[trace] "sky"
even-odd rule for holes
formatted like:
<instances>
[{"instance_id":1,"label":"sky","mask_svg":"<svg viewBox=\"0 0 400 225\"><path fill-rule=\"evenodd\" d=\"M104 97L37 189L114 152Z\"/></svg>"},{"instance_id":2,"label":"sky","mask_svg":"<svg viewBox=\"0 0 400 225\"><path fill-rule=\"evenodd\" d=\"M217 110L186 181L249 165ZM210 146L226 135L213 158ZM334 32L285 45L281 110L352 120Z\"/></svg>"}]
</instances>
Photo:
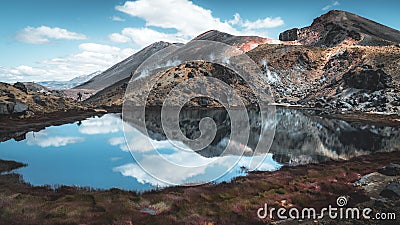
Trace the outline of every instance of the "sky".
<instances>
[{"instance_id":1,"label":"sky","mask_svg":"<svg viewBox=\"0 0 400 225\"><path fill-rule=\"evenodd\" d=\"M75 77L105 70L148 45L156 41L185 42L206 31L214 29L237 35L255 35L277 39L280 32L295 27L309 26L315 18L333 9L343 10L351 12L396 29L400 29L399 9L400 1L396 0L381 1L377 0L310 0L306 1L244 0L141 0L132 1L110 0L0 0L0 18L1 22L0 37L0 82L34 81L69 80Z\"/></svg>"}]
</instances>

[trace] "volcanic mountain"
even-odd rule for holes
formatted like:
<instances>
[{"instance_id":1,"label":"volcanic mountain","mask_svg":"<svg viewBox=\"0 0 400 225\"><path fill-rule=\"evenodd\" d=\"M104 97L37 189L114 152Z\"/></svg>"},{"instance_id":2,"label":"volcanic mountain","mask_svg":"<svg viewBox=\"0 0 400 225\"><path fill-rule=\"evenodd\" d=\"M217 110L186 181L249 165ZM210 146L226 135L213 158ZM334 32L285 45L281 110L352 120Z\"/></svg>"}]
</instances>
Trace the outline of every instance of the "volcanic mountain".
<instances>
[{"instance_id":1,"label":"volcanic mountain","mask_svg":"<svg viewBox=\"0 0 400 225\"><path fill-rule=\"evenodd\" d=\"M282 41L296 41L304 45L324 47L332 47L342 44L347 44L369 46L380 46L391 45L400 43L400 33L399 31L370 20L349 12L333 10L315 19L310 26L302 28L295 28L286 31L280 34L279 39Z\"/></svg>"},{"instance_id":2,"label":"volcanic mountain","mask_svg":"<svg viewBox=\"0 0 400 225\"><path fill-rule=\"evenodd\" d=\"M78 89L92 90L96 92L130 77L141 64L152 55L161 50L174 44L161 41L152 44L148 46L124 60L116 64L102 73L96 76L84 83L73 88ZM254 36L236 36L213 30L200 35L192 40L205 40L222 42L231 45L236 46L246 51L253 49L260 44L280 42L276 40ZM179 43L175 43L175 45L183 45Z\"/></svg>"},{"instance_id":3,"label":"volcanic mountain","mask_svg":"<svg viewBox=\"0 0 400 225\"><path fill-rule=\"evenodd\" d=\"M205 40L221 42L241 48L245 54L258 64L263 72L260 76L263 80L267 81L277 103L293 104L332 110L389 112L393 113L400 112L400 62L399 31L390 28L348 12L338 11L331 11L315 20L310 27L286 31L279 36L283 41L277 44L270 44L275 42L265 38L246 36L236 36L213 30L197 36L194 40ZM189 73L194 77L201 77L205 74L215 74L222 70L216 65L207 65L207 62L196 62L196 66L187 67L183 64L173 68L174 72L166 72L152 96L149 100L150 105L157 105L168 93L172 86L176 85L180 73L185 78ZM129 75L133 70L124 70L125 76L109 73L108 86L86 101L97 106L122 105L124 92L130 79ZM224 81L237 75L229 72L219 78ZM245 86L237 86L239 92L244 93L248 91ZM251 94L246 94L244 102L252 102ZM206 106L211 107L216 104L212 101ZM113 76L124 79L111 80ZM146 83L147 78L140 82ZM102 79L100 76L93 79Z\"/></svg>"}]
</instances>

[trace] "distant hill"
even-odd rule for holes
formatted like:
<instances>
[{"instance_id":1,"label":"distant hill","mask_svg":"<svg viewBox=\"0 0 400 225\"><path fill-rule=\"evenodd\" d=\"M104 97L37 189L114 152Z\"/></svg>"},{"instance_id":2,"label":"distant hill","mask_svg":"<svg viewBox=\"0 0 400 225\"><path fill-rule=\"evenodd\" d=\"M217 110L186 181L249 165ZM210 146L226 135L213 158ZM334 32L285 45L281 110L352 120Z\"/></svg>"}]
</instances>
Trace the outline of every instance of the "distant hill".
<instances>
[{"instance_id":1,"label":"distant hill","mask_svg":"<svg viewBox=\"0 0 400 225\"><path fill-rule=\"evenodd\" d=\"M82 84L86 82L92 78L100 74L102 72L100 71L96 71L96 72L86 75L79 76L72 79L68 81L49 81L37 82L40 84L50 89L55 90L62 90L69 89Z\"/></svg>"},{"instance_id":2,"label":"distant hill","mask_svg":"<svg viewBox=\"0 0 400 225\"><path fill-rule=\"evenodd\" d=\"M343 43L346 44L354 44L366 46L386 46L400 43L400 31L391 28L352 13L337 10L333 10L315 19L310 26L302 28L295 28L282 32L278 38L282 41L297 41L303 45L323 47L332 47Z\"/></svg>"}]
</instances>

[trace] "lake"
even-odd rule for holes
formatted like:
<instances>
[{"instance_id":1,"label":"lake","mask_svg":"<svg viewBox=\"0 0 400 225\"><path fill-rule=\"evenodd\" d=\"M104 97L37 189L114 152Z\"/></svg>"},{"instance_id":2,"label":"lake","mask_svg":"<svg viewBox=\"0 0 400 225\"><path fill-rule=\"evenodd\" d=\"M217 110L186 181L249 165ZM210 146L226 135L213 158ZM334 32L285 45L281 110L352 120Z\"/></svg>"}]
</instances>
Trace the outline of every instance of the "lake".
<instances>
[{"instance_id":1,"label":"lake","mask_svg":"<svg viewBox=\"0 0 400 225\"><path fill-rule=\"evenodd\" d=\"M180 113L180 125L182 133L190 139L199 137L199 120L205 116L213 119L218 129L215 137L208 147L197 151L183 151L178 147L185 144L168 141L165 134L162 130L157 110L148 112L146 122L147 132L123 121L120 114L109 114L59 126L51 126L38 132L27 132L25 139L20 141L10 140L0 143L0 158L25 163L29 165L14 171L21 174L24 180L34 185L71 185L105 189L116 188L127 190L144 191L168 185L156 178L168 179L169 183L178 184L199 183L213 180L217 182L228 181L237 176L245 175L249 160L258 159L257 170L269 171L278 170L283 165L293 165L322 162L329 160L346 160L356 156L375 152L390 151L400 147L400 129L396 127L373 125L326 118L319 116L313 111L277 108L275 118L267 123L274 126L274 134L270 148L258 155L246 154L256 148L265 127L260 121L261 114L254 112L250 113L250 136L246 144L238 143L245 150L245 154L224 154L220 151L229 144L231 122L225 110L208 110L200 112L188 110ZM155 151L159 155L176 163L181 163L190 168L190 172L184 169L178 169L154 160ZM202 164L201 168L193 169L193 162ZM153 176L145 172L142 168L144 161L146 165L146 170L151 172ZM131 153L130 151L141 152L140 156ZM152 149L148 147L150 143L144 140L151 140ZM128 140L129 146L125 140L125 135ZM154 177L155 172L160 177Z\"/></svg>"}]
</instances>

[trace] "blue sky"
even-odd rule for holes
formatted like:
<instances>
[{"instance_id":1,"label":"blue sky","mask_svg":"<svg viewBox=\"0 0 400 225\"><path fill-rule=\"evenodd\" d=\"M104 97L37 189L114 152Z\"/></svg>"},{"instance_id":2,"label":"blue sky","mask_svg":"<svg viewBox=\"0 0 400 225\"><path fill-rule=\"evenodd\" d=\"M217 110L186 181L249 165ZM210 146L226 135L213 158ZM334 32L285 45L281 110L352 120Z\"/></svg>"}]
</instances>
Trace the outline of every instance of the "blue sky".
<instances>
[{"instance_id":1,"label":"blue sky","mask_svg":"<svg viewBox=\"0 0 400 225\"><path fill-rule=\"evenodd\" d=\"M400 1L358 0L311 0L307 1L227 0L142 0L132 1L110 0L71 0L67 1L55 0L21 0L17 1L9 0L1 0L0 18L3 22L0 31L0 46L1 50L0 67L0 82L58 80L68 80L78 76L104 70L151 43L159 40L184 42L209 29L216 29L235 34L245 34L269 37L277 39L280 32L293 27L301 27L310 25L313 19L332 9L337 9L349 11L396 29L400 29L400 20L397 12L400 7Z\"/></svg>"}]
</instances>

